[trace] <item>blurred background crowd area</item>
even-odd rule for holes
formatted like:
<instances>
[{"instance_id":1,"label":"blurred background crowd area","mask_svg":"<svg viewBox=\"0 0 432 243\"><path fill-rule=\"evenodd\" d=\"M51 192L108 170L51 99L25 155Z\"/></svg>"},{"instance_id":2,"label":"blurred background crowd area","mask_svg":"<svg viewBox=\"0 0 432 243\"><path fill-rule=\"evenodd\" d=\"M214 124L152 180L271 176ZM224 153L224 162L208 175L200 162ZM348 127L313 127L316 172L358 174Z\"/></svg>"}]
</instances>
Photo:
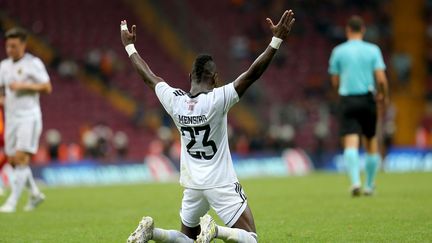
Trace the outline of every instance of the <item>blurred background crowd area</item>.
<instances>
[{"instance_id":1,"label":"blurred background crowd area","mask_svg":"<svg viewBox=\"0 0 432 243\"><path fill-rule=\"evenodd\" d=\"M147 88L133 69L121 43L119 35L119 22L125 18L130 25L136 24L138 34L136 48L155 73L172 85L188 91L191 65L196 55L203 52L213 54L217 65L221 84L232 81L243 72L268 44L272 36L264 18L269 17L277 21L285 9L294 9L296 22L291 34L277 54L273 63L262 77L230 112L229 125L232 152L239 155L260 154L279 154L284 148L301 147L312 157L316 166L320 166L322 154L340 149L337 122L337 94L331 86L327 69L331 49L345 40L344 29L347 18L354 14L362 16L367 24L366 40L378 44L383 52L391 88L391 105L381 116L379 131L382 142L386 147L394 145L432 147L432 23L432 0L411 0L408 5L404 0L292 0L225 0L217 1L181 0L147 1L121 0L110 1L96 0L46 0L38 1L16 0L0 0L0 24L2 35L8 28L19 25L25 28L32 34L28 44L29 51L42 58L48 69L54 89L53 94L42 98L44 129L40 150L36 156L37 164L52 161L68 163L87 158L94 158L105 162L140 161L149 153L160 150L174 159L179 157L179 134L151 90ZM5 58L4 48L0 48L0 57ZM0 42L4 47L4 38Z\"/></svg>"}]
</instances>

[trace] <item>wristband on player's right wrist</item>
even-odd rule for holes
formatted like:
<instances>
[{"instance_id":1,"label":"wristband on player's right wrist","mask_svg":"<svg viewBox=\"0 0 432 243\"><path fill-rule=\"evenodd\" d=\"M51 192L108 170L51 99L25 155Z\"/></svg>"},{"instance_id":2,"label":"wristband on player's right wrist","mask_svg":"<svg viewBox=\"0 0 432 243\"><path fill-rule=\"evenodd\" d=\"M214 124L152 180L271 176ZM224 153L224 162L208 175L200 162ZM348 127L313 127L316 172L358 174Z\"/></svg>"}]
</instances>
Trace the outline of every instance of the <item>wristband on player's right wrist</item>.
<instances>
[{"instance_id":1,"label":"wristband on player's right wrist","mask_svg":"<svg viewBox=\"0 0 432 243\"><path fill-rule=\"evenodd\" d=\"M125 46L125 49L128 54L129 57L133 54L138 52L136 50L136 48L135 50L134 44L129 44Z\"/></svg>"},{"instance_id":2,"label":"wristband on player's right wrist","mask_svg":"<svg viewBox=\"0 0 432 243\"><path fill-rule=\"evenodd\" d=\"M269 45L273 48L275 49L279 49L280 46L283 40L280 38L273 36L271 41Z\"/></svg>"}]
</instances>

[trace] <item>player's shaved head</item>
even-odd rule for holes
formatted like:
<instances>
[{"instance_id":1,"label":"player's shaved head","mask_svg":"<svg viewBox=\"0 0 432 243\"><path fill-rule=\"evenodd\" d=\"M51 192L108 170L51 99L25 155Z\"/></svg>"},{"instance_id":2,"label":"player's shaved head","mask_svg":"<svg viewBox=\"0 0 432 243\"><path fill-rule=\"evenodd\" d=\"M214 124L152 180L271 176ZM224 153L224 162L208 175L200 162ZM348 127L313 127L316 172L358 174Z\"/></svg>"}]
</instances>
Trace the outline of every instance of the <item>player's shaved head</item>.
<instances>
[{"instance_id":1,"label":"player's shaved head","mask_svg":"<svg viewBox=\"0 0 432 243\"><path fill-rule=\"evenodd\" d=\"M351 16L347 23L347 27L353 32L362 32L365 26L364 23L363 19L359 16L356 15L352 16Z\"/></svg>"},{"instance_id":2,"label":"player's shaved head","mask_svg":"<svg viewBox=\"0 0 432 243\"><path fill-rule=\"evenodd\" d=\"M198 55L193 64L192 72L191 77L192 75L192 80L194 80L198 82L212 80L214 79L216 72L216 66L211 55L205 54L201 54L199 55Z\"/></svg>"},{"instance_id":3,"label":"player's shaved head","mask_svg":"<svg viewBox=\"0 0 432 243\"><path fill-rule=\"evenodd\" d=\"M27 40L27 31L22 28L18 27L16 27L9 29L5 34L5 39L17 38L24 42Z\"/></svg>"}]
</instances>

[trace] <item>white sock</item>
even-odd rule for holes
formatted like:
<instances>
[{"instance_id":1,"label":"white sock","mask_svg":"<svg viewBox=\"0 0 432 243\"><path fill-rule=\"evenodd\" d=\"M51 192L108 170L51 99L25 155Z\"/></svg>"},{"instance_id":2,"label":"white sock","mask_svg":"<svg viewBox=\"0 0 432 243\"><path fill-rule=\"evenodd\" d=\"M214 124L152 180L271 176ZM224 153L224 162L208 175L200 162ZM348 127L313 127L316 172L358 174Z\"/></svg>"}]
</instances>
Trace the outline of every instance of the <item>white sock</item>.
<instances>
[{"instance_id":1,"label":"white sock","mask_svg":"<svg viewBox=\"0 0 432 243\"><path fill-rule=\"evenodd\" d=\"M153 240L157 242L166 243L193 243L194 241L181 232L176 230L166 230L158 228L154 228L153 231Z\"/></svg>"},{"instance_id":2,"label":"white sock","mask_svg":"<svg viewBox=\"0 0 432 243\"><path fill-rule=\"evenodd\" d=\"M225 227L221 226L217 226L217 234L216 239L221 239L227 242L248 243L257 243L257 236L256 234L252 232L248 232L242 229Z\"/></svg>"},{"instance_id":3,"label":"white sock","mask_svg":"<svg viewBox=\"0 0 432 243\"><path fill-rule=\"evenodd\" d=\"M24 166L16 166L12 173L10 173L10 175L14 174L13 175L10 182L11 186L11 193L6 202L5 205L8 205L12 207L16 207L17 204L20 196L27 180L27 174Z\"/></svg>"},{"instance_id":4,"label":"white sock","mask_svg":"<svg viewBox=\"0 0 432 243\"><path fill-rule=\"evenodd\" d=\"M29 166L25 166L24 170L26 171L27 182L26 184L29 189L30 189L31 195L39 195L40 193L40 191L35 182L33 175Z\"/></svg>"}]
</instances>

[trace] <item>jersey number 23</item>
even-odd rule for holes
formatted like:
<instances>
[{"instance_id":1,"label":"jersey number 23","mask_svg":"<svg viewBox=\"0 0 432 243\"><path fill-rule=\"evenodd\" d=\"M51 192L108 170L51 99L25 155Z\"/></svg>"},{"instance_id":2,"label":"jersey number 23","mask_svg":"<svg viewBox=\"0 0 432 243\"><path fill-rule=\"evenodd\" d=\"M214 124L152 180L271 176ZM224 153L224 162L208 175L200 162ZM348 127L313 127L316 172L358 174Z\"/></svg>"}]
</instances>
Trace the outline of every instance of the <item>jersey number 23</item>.
<instances>
[{"instance_id":1,"label":"jersey number 23","mask_svg":"<svg viewBox=\"0 0 432 243\"><path fill-rule=\"evenodd\" d=\"M215 142L211 140L207 140L209 139L210 131L211 130L209 125L204 125L206 126L192 127L181 127L181 131L182 135L183 136L187 135L184 133L187 132L190 134L190 142L186 145L187 151L193 158L200 159L211 160L217 152L217 148ZM202 146L203 147L209 147L209 145L212 149L213 153L214 154L208 155L203 151L196 151L194 152L190 151L195 144L197 143L196 136L197 135L199 135L201 131L204 131L204 135L202 141L201 140Z\"/></svg>"}]
</instances>

